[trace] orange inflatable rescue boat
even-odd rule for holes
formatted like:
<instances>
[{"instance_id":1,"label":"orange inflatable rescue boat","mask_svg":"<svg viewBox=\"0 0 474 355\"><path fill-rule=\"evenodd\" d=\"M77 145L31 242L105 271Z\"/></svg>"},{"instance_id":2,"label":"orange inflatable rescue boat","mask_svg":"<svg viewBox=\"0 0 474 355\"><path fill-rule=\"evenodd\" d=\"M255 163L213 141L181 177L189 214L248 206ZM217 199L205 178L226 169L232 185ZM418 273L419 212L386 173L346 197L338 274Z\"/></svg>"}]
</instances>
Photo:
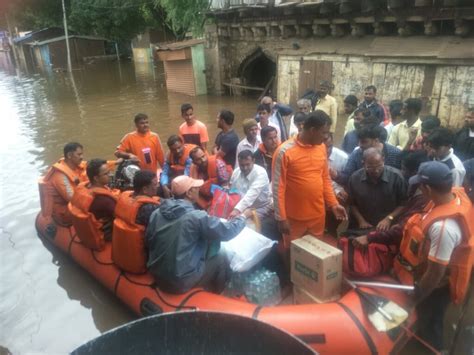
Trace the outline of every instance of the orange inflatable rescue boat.
<instances>
[{"instance_id":1,"label":"orange inflatable rescue boat","mask_svg":"<svg viewBox=\"0 0 474 355\"><path fill-rule=\"evenodd\" d=\"M270 324L297 336L321 354L382 354L397 353L405 344L409 337L404 330L399 328L386 332L378 332L368 319L366 311L363 307L359 296L353 289L347 289L345 294L336 302L321 304L305 304L301 305L283 304L271 307L263 307L238 299L210 293L202 289L194 289L183 295L166 294L157 287L151 274L147 273L138 275L126 272L115 265L112 259L112 242L105 242L104 250L98 251L86 247L77 236L74 227L66 227L58 225L40 211L36 220L36 226L39 236L45 241L53 244L67 254L140 316L185 310L220 311L250 317ZM376 290L364 288L367 293L376 293L393 301L405 308L408 303L408 296L398 290L384 289ZM409 327L413 325L415 316L411 314L405 324ZM384 277L384 281L394 281Z\"/></svg>"}]
</instances>

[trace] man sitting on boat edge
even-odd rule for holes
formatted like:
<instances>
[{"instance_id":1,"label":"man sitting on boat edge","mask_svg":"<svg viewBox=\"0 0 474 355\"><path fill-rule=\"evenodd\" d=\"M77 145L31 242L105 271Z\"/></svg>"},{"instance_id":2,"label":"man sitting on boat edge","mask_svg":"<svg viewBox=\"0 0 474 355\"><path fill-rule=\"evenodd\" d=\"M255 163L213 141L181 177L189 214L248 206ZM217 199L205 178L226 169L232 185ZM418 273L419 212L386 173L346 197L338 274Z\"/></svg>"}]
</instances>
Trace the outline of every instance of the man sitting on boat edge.
<instances>
[{"instance_id":1,"label":"man sitting on boat edge","mask_svg":"<svg viewBox=\"0 0 474 355\"><path fill-rule=\"evenodd\" d=\"M112 234L112 225L115 214L114 212L119 191L113 191L108 187L110 170L107 161L102 159L93 159L87 163L87 174L89 181L79 184L68 206L69 211L72 216L72 222L81 241L88 247L99 250L103 248L105 240L111 240Z\"/></svg>"},{"instance_id":2,"label":"man sitting on boat edge","mask_svg":"<svg viewBox=\"0 0 474 355\"><path fill-rule=\"evenodd\" d=\"M218 293L222 292L230 275L229 264L224 254L219 251L221 241L230 240L240 233L245 226L246 216L241 215L229 221L223 221L216 217L210 216L207 212L195 209L193 205L199 198L199 189L204 184L204 180L196 180L186 176L180 176L172 181L172 192L175 198L164 200L159 208L152 214L145 235L145 240L149 253L147 265L149 271L155 278L159 287L166 292L179 294L184 293L197 285Z\"/></svg>"},{"instance_id":3,"label":"man sitting on boat edge","mask_svg":"<svg viewBox=\"0 0 474 355\"><path fill-rule=\"evenodd\" d=\"M42 199L42 209L45 214L52 217L54 221L60 225L69 226L72 224L71 216L68 210L67 206L73 195L76 188L79 183L88 181L86 173L86 164L83 160L83 147L80 143L74 142L70 142L65 145L63 149L64 157L52 166L40 181L40 188Z\"/></svg>"}]
</instances>

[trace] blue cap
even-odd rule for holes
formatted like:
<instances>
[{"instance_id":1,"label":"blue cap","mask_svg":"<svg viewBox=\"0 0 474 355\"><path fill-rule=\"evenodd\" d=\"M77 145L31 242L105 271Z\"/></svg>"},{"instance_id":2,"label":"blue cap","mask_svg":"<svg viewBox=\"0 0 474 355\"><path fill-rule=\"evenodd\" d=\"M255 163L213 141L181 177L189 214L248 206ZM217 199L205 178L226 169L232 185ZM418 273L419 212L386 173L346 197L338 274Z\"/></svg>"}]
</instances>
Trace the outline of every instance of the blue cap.
<instances>
[{"instance_id":1,"label":"blue cap","mask_svg":"<svg viewBox=\"0 0 474 355\"><path fill-rule=\"evenodd\" d=\"M409 179L409 185L424 183L425 184L439 185L446 184L453 184L453 179L451 171L447 165L441 162L437 161L430 161L422 163L419 167L417 175L414 176Z\"/></svg>"}]
</instances>

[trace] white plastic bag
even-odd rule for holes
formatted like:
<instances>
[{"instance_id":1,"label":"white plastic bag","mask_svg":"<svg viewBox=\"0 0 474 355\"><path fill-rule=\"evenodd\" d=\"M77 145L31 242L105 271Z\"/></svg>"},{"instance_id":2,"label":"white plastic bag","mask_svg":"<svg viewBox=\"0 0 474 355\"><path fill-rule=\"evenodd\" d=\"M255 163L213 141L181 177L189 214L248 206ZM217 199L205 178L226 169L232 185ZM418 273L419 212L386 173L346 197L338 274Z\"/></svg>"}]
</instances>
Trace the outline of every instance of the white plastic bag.
<instances>
[{"instance_id":1,"label":"white plastic bag","mask_svg":"<svg viewBox=\"0 0 474 355\"><path fill-rule=\"evenodd\" d=\"M245 227L238 235L231 240L226 242L221 242L221 248L226 254L227 258L229 261L231 270L235 272L242 272L247 271L260 262L270 251L272 247L276 242L247 227Z\"/></svg>"}]
</instances>

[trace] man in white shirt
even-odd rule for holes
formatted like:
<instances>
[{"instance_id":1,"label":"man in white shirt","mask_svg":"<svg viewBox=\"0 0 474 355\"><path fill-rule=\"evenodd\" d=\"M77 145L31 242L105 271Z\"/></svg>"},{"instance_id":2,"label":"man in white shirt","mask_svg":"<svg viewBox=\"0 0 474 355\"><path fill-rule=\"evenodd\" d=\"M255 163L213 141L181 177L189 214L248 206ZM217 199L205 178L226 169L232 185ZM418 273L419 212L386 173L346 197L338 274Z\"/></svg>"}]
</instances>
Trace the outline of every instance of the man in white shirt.
<instances>
[{"instance_id":1,"label":"man in white shirt","mask_svg":"<svg viewBox=\"0 0 474 355\"><path fill-rule=\"evenodd\" d=\"M404 103L401 113L404 120L398 124L394 126L390 133L388 143L396 147L401 150L408 150L417 137L421 135L421 121L418 114L421 112L422 104L422 100L415 98L409 98Z\"/></svg>"},{"instance_id":2,"label":"man in white shirt","mask_svg":"<svg viewBox=\"0 0 474 355\"><path fill-rule=\"evenodd\" d=\"M270 126L274 127L277 131L277 136L279 141L281 141L281 133L280 126L270 121L270 118L272 114L272 110L270 105L266 104L260 104L257 108L257 113L260 120L258 124L259 131L265 127Z\"/></svg>"},{"instance_id":3,"label":"man in white shirt","mask_svg":"<svg viewBox=\"0 0 474 355\"><path fill-rule=\"evenodd\" d=\"M427 152L430 158L442 162L448 166L451 171L453 179L453 186L458 187L463 186L464 179L466 171L461 161L453 152L452 144L454 143L454 135L452 131L447 128L441 127L434 130L428 137L426 141Z\"/></svg>"},{"instance_id":4,"label":"man in white shirt","mask_svg":"<svg viewBox=\"0 0 474 355\"><path fill-rule=\"evenodd\" d=\"M229 218L233 218L239 216L248 209L255 209L258 216L262 218L268 215L272 211L273 201L271 193L270 184L266 170L258 165L254 164L255 161L251 150L244 150L238 154L238 161L239 167L234 170L231 179L231 188L235 189L242 195L241 199L229 216Z\"/></svg>"},{"instance_id":5,"label":"man in white shirt","mask_svg":"<svg viewBox=\"0 0 474 355\"><path fill-rule=\"evenodd\" d=\"M296 136L299 132L298 128L295 123L294 119L297 113L302 113L307 114L312 111L311 110L311 100L307 99L301 99L297 101L297 112L291 117L290 122L290 137L292 137Z\"/></svg>"},{"instance_id":6,"label":"man in white shirt","mask_svg":"<svg viewBox=\"0 0 474 355\"><path fill-rule=\"evenodd\" d=\"M342 186L333 180L336 179L339 173L343 171L346 165L348 160L348 156L345 152L338 148L333 146L333 135L334 134L330 133L324 143L325 143L327 151L331 178L333 179L332 184L336 196L340 203L345 203L347 198L347 194Z\"/></svg>"},{"instance_id":7,"label":"man in white shirt","mask_svg":"<svg viewBox=\"0 0 474 355\"><path fill-rule=\"evenodd\" d=\"M238 160L237 158L239 153L244 150L250 150L253 154L257 150L261 142L260 132L257 121L254 119L245 119L243 122L243 127L244 133L246 137L240 141L237 147L236 154L236 161L235 168L239 167L238 166Z\"/></svg>"}]
</instances>

